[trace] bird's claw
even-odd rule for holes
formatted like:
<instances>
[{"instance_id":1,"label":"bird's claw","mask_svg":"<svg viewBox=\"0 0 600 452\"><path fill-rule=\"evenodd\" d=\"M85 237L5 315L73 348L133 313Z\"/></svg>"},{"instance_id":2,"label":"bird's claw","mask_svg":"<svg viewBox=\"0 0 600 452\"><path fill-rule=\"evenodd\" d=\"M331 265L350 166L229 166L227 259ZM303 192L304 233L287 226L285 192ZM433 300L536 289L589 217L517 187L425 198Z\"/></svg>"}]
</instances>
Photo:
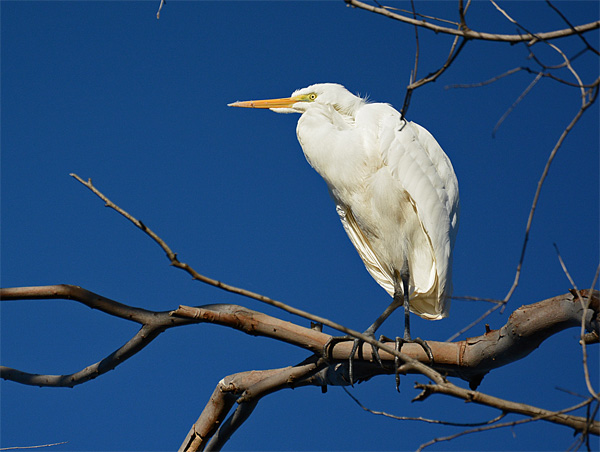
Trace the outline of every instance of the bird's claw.
<instances>
[{"instance_id":1,"label":"bird's claw","mask_svg":"<svg viewBox=\"0 0 600 452\"><path fill-rule=\"evenodd\" d=\"M364 340L350 336L337 336L335 337L331 337L324 346L323 351L323 355L325 359L331 359L334 346L338 343L345 341L353 341L353 346L348 359L348 369L350 384L354 385L354 357L358 349L358 355L360 359L363 359L362 346ZM372 350L372 355L375 361L383 368L383 363L380 357L377 347L371 344ZM374 335L367 332L364 334L374 338Z\"/></svg>"},{"instance_id":2,"label":"bird's claw","mask_svg":"<svg viewBox=\"0 0 600 452\"><path fill-rule=\"evenodd\" d=\"M427 342L419 338L415 339L411 341L418 344L421 346L428 357L429 361L429 364L432 365L434 364L434 359L432 351Z\"/></svg>"},{"instance_id":3,"label":"bird's claw","mask_svg":"<svg viewBox=\"0 0 600 452\"><path fill-rule=\"evenodd\" d=\"M395 350L399 352L405 343L415 343L421 346L428 357L430 366L434 363L434 358L431 349L427 343L423 340L419 338L411 339L406 339L397 337L395 342L396 342ZM399 388L400 384L400 358L396 356L394 359L395 376L396 386L397 391L400 392Z\"/></svg>"}]
</instances>

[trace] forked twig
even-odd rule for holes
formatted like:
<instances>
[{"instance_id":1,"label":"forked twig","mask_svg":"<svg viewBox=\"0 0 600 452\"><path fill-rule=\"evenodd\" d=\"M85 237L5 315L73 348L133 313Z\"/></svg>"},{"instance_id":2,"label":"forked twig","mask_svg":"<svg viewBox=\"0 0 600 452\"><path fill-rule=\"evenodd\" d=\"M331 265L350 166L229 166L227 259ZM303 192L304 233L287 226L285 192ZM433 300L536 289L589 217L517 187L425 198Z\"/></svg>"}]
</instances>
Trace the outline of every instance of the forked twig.
<instances>
[{"instance_id":1,"label":"forked twig","mask_svg":"<svg viewBox=\"0 0 600 452\"><path fill-rule=\"evenodd\" d=\"M435 438L421 445L416 451L419 452L430 446L439 442L452 440L458 437L473 433L476 433L506 427L511 427L513 426L531 422L541 420L550 416L558 414L564 414L590 404L593 399L588 399L585 401L572 407L551 413L541 414L540 415L520 420L491 425L470 429L451 435L445 437Z\"/></svg>"},{"instance_id":2,"label":"forked twig","mask_svg":"<svg viewBox=\"0 0 600 452\"><path fill-rule=\"evenodd\" d=\"M371 409L363 405L346 387L342 386L342 388L351 399L361 408L365 411L372 414L381 416L397 420L403 420L418 421L426 423L445 425L449 426L470 427L480 426L492 424L499 421L507 415L503 412L495 418L489 420L476 423L461 423L449 421L445 421L420 417L400 416L394 415L381 411Z\"/></svg>"},{"instance_id":3,"label":"forked twig","mask_svg":"<svg viewBox=\"0 0 600 452\"><path fill-rule=\"evenodd\" d=\"M412 95L415 89L428 83L436 81L450 66L460 53L468 41L464 38L458 46L457 46L459 39L458 35L453 41L448 57L442 66L436 71L429 74L420 80L412 81L412 75L411 78L411 83L406 88L406 93L403 105L400 114L404 117L408 109ZM415 64L415 71L416 69L416 62Z\"/></svg>"}]
</instances>

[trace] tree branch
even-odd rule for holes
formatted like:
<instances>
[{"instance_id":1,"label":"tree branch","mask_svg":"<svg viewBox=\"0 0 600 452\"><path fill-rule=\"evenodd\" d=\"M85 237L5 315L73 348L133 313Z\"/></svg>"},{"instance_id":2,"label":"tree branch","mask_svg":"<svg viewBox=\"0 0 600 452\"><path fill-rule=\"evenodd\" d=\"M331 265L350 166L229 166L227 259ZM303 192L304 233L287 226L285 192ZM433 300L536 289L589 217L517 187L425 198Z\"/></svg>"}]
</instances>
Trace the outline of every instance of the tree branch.
<instances>
[{"instance_id":1,"label":"tree branch","mask_svg":"<svg viewBox=\"0 0 600 452\"><path fill-rule=\"evenodd\" d=\"M53 286L25 287L0 289L0 299L4 300L47 299L63 299L75 301L113 316L141 324L141 329L125 344L102 360L90 365L75 373L62 375L51 375L35 374L24 372L4 366L0 366L0 378L28 385L52 387L71 387L84 383L101 375L113 369L143 349L167 328L194 323L186 318L174 318L167 312L157 312L129 306L115 301L73 285L55 285Z\"/></svg>"},{"instance_id":2,"label":"tree branch","mask_svg":"<svg viewBox=\"0 0 600 452\"><path fill-rule=\"evenodd\" d=\"M600 435L600 422L594 420L590 428L588 419L582 417L569 415L544 409L521 403L513 402L471 390L464 389L452 384L422 384L416 383L415 387L424 391L415 399L421 401L426 399L429 395L439 393L448 395L471 402L499 409L506 412L511 412L570 427L578 431L587 431L595 435ZM579 405L584 406L585 402Z\"/></svg>"},{"instance_id":3,"label":"tree branch","mask_svg":"<svg viewBox=\"0 0 600 452\"><path fill-rule=\"evenodd\" d=\"M101 361L74 374L57 376L30 374L6 367L0 367L0 377L24 384L61 387L84 383L112 369L139 351L167 328L195 323L214 323L230 327L249 334L273 338L313 352L306 361L296 366L258 372L246 372L222 379L203 412L186 437L181 450L219 450L235 431L246 420L262 397L281 389L304 386L349 385L347 360L353 343L349 342L336 345L327 360L320 356L331 336L314 329L301 326L235 305L208 305L197 307L182 306L173 312L156 312L128 306L75 286L53 286L0 289L0 297L5 300L44 299L70 299L112 315L142 324L141 330L121 348ZM374 362L371 347L364 347L355 354L354 372L359 382L377 375L394 373L393 360L397 356L403 360L402 370L408 373L420 373L432 380L434 384L416 385L424 391L414 400L423 400L432 393L442 393L499 409L503 412L513 412L545 420L597 435L600 431L600 422L562 414L489 396L473 390L490 370L522 358L532 352L548 337L564 329L584 324L588 330L598 332L599 305L598 292L580 291L578 295L566 294L517 309L501 329L488 331L482 336L454 343L428 342L436 361L432 368L422 364L429 359L418 344L406 344L401 354L385 343L374 341L379 348L381 359L389 365L381 367ZM447 381L441 373L470 381L471 390L461 388ZM238 407L226 422L222 422L237 401ZM578 297L586 300L582 305Z\"/></svg>"},{"instance_id":4,"label":"tree branch","mask_svg":"<svg viewBox=\"0 0 600 452\"><path fill-rule=\"evenodd\" d=\"M598 86L590 90L590 94L587 100L585 94L582 98L582 105L571 121L562 132L554 147L550 153L537 185L532 204L528 217L519 261L517 267L513 283L504 299L506 302L510 299L514 291L518 285L526 251L533 219L541 191L543 185L549 171L551 165L558 151L565 139L584 113L596 100L598 92Z\"/></svg>"},{"instance_id":5,"label":"tree branch","mask_svg":"<svg viewBox=\"0 0 600 452\"><path fill-rule=\"evenodd\" d=\"M203 275L186 263L179 261L176 253L172 251L165 241L143 223L111 201L93 185L91 179L85 181L75 173L70 175L84 185L105 202L105 206L111 208L119 213L130 221L137 227L149 236L156 243L161 247L166 254L172 266L184 270L195 279L217 288L249 298L257 300L290 313L327 326L341 332L358 338L372 345L377 345L377 342L373 338L322 317L296 308L263 295L241 288L233 286Z\"/></svg>"},{"instance_id":6,"label":"tree branch","mask_svg":"<svg viewBox=\"0 0 600 452\"><path fill-rule=\"evenodd\" d=\"M448 441L464 435L506 427L512 427L518 425L543 419L545 416L541 415L515 421L500 423L495 423L491 425L483 426L459 432L449 436L439 438L435 438L421 445L416 452L420 452L426 448L436 443L443 441ZM586 406L590 407L591 399L589 399L575 406L555 412L551 412L551 414L562 414ZM496 419L503 417L505 414L502 415L491 421L496 421ZM578 449L569 449L573 451Z\"/></svg>"},{"instance_id":7,"label":"tree branch","mask_svg":"<svg viewBox=\"0 0 600 452\"><path fill-rule=\"evenodd\" d=\"M393 12L388 9L367 4L357 0L343 0L349 5L387 17L396 20L430 30L436 33L440 33L458 36L468 39L505 42L510 43L527 42L540 40L550 40L585 33L600 28L600 21L596 21L586 24L564 29L546 32L532 34L528 33L524 34L499 34L480 32L469 29L458 28L454 29L433 24L424 20L420 20L398 14Z\"/></svg>"},{"instance_id":8,"label":"tree branch","mask_svg":"<svg viewBox=\"0 0 600 452\"><path fill-rule=\"evenodd\" d=\"M391 344L370 339L380 350L381 359L391 365L382 370L375 362L371 347L363 345L362 349L356 350L355 360L367 362L371 373L363 373L363 379L383 373L393 374L393 360L397 356L410 366L405 369L410 373L422 373L439 383L446 382L437 372L441 372L469 381L475 388L487 372L527 356L549 337L567 328L579 327L583 321L587 330L598 332L599 304L597 291L581 290L578 294L587 301L585 306L580 303L578 297L569 293L521 307L511 314L506 325L497 330L489 330L484 335L453 343L428 341L435 361L432 369L420 363L429 363L428 357L418 344L404 344L403 353L396 352ZM207 323L223 325L251 335L272 338L307 350L316 355L320 356L326 343L331 339L330 335L239 306L228 304L214 304L195 307L180 306L177 310L169 312L156 312L128 306L106 298L76 286L60 285L56 286L28 287L0 289L0 298L5 300L46 299L70 299L112 315L142 324L140 331L122 347L102 360L74 374L57 376L30 374L6 367L0 367L0 377L24 384L44 386L72 386L83 383L112 369L142 349L162 332L169 328L196 323ZM344 362L348 359L353 343L349 341L335 345L329 357L332 362Z\"/></svg>"}]
</instances>

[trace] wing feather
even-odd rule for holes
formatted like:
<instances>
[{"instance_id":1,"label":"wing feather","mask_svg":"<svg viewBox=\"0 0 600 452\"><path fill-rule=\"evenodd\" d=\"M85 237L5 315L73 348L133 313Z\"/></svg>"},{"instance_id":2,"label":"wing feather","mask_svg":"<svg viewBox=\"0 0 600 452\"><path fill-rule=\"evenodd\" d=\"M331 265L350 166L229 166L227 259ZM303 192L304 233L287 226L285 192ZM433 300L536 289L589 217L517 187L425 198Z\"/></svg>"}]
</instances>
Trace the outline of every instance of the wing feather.
<instances>
[{"instance_id":1,"label":"wing feather","mask_svg":"<svg viewBox=\"0 0 600 452\"><path fill-rule=\"evenodd\" d=\"M415 123L402 120L395 111L381 122L380 135L380 149L382 157L395 179L400 182L413 201L423 229L430 241L434 256L437 279L437 294L424 294L428 299L423 309L429 311L423 317L446 317L449 306L449 298L452 292L451 272L452 264L452 252L457 231L459 210L458 183L451 162L436 140L427 130Z\"/></svg>"},{"instance_id":2,"label":"wing feather","mask_svg":"<svg viewBox=\"0 0 600 452\"><path fill-rule=\"evenodd\" d=\"M367 270L379 285L383 287L387 292L393 296L394 290L394 283L390 273L380 261L374 252L368 240L364 235L355 218L351 210L340 204L336 204L336 209L345 230L352 243L358 252Z\"/></svg>"}]
</instances>

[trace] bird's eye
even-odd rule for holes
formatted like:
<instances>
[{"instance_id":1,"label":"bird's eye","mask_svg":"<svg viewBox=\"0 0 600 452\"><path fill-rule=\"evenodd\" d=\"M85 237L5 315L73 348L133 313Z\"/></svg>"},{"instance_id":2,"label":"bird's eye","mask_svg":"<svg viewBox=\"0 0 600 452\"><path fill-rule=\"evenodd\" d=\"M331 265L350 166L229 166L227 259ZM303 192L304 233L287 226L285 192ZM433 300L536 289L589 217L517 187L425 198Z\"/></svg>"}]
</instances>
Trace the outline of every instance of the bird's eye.
<instances>
[{"instance_id":1,"label":"bird's eye","mask_svg":"<svg viewBox=\"0 0 600 452\"><path fill-rule=\"evenodd\" d=\"M308 95L308 99L311 101L314 101L317 97L318 96L314 93L312 93Z\"/></svg>"}]
</instances>

